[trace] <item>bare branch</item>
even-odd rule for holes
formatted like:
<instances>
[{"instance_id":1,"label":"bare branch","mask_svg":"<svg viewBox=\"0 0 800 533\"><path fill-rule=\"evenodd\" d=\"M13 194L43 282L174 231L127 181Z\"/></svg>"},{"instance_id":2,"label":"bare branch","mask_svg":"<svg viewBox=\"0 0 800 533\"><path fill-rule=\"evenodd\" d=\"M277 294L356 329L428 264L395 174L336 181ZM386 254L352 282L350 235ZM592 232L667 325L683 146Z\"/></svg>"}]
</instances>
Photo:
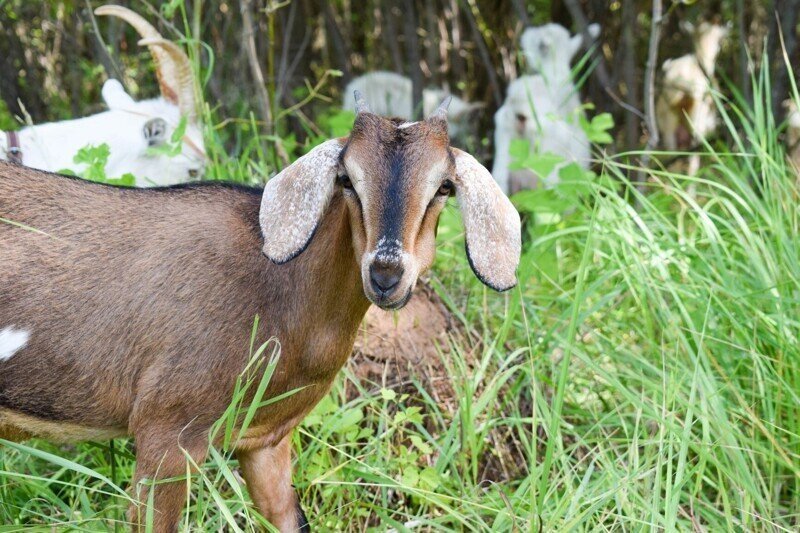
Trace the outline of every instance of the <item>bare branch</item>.
<instances>
[{"instance_id":1,"label":"bare branch","mask_svg":"<svg viewBox=\"0 0 800 533\"><path fill-rule=\"evenodd\" d=\"M473 12L470 8L473 5L467 5L464 11L465 16L469 24L471 30L482 62L486 70L494 99L497 106L501 106L503 99L503 94L502 94L493 62L483 36L479 29L477 21Z\"/></svg>"},{"instance_id":2,"label":"bare branch","mask_svg":"<svg viewBox=\"0 0 800 533\"><path fill-rule=\"evenodd\" d=\"M658 58L658 50L663 20L663 7L662 0L653 0L650 36L644 83L644 108L648 138L641 164L643 169L649 166L652 151L658 146L660 142L655 113L655 75ZM641 185L645 180L644 171L639 171L636 175L636 181Z\"/></svg>"}]
</instances>

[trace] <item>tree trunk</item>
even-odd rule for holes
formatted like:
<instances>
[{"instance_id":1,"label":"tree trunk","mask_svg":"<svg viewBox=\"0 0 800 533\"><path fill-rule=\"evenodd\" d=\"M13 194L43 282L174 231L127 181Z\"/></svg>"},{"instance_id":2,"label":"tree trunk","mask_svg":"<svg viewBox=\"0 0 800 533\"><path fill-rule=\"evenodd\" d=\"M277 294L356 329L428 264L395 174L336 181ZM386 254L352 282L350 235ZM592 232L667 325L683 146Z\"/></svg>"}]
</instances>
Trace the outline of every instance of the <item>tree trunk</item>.
<instances>
[{"instance_id":1,"label":"tree trunk","mask_svg":"<svg viewBox=\"0 0 800 533\"><path fill-rule=\"evenodd\" d=\"M414 119L418 116L424 115L424 110L422 110L422 92L423 86L422 74L420 66L420 58L417 31L416 14L413 0L403 0L403 10L404 30L406 50L406 55L408 62L408 70L412 84L412 94L413 112L415 116L409 117Z\"/></svg>"},{"instance_id":2,"label":"tree trunk","mask_svg":"<svg viewBox=\"0 0 800 533\"><path fill-rule=\"evenodd\" d=\"M772 94L772 112L777 122L783 119L784 110L781 104L783 100L789 97L789 75L784 55L784 51L791 61L797 48L797 30L798 16L800 9L800 0L773 0L770 12L769 55L771 72Z\"/></svg>"}]
</instances>

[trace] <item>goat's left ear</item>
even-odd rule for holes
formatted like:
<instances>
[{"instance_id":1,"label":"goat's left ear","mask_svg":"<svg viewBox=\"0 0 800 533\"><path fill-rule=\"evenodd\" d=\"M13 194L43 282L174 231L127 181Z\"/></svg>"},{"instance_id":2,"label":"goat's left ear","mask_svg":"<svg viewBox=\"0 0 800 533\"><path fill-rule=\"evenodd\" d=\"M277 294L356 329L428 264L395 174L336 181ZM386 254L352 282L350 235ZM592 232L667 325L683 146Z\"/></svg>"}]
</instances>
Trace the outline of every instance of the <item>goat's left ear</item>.
<instances>
[{"instance_id":1,"label":"goat's left ear","mask_svg":"<svg viewBox=\"0 0 800 533\"><path fill-rule=\"evenodd\" d=\"M344 144L342 140L330 140L318 146L286 168L268 182L265 187L262 199L259 218L262 234L264 240L263 253L276 264L286 263L301 253L309 244L333 194L339 162L339 157Z\"/></svg>"},{"instance_id":2,"label":"goat's left ear","mask_svg":"<svg viewBox=\"0 0 800 533\"><path fill-rule=\"evenodd\" d=\"M455 160L456 171L455 188L466 232L466 249L470 265L478 278L485 284L498 291L504 291L516 286L516 270L519 264L521 248L521 226L519 214L491 176L490 172L468 153L452 148Z\"/></svg>"},{"instance_id":3,"label":"goat's left ear","mask_svg":"<svg viewBox=\"0 0 800 533\"><path fill-rule=\"evenodd\" d=\"M135 102L131 96L126 93L124 88L118 80L111 78L104 83L101 92L102 98L110 110L120 109L129 110L135 106Z\"/></svg>"}]
</instances>

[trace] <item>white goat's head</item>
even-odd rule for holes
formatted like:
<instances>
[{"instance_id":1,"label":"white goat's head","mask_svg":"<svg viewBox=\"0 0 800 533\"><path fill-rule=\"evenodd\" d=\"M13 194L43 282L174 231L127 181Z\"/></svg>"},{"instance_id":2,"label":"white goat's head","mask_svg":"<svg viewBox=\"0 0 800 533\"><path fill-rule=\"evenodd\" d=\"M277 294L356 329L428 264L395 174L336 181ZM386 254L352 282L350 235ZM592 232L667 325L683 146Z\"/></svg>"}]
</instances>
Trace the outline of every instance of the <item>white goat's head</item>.
<instances>
[{"instance_id":1,"label":"white goat's head","mask_svg":"<svg viewBox=\"0 0 800 533\"><path fill-rule=\"evenodd\" d=\"M692 37L695 53L699 57L713 62L716 58L721 48L723 40L727 37L731 29L730 23L724 25L703 21L696 26L688 21L681 21L680 26L683 31Z\"/></svg>"},{"instance_id":2,"label":"white goat's head","mask_svg":"<svg viewBox=\"0 0 800 533\"><path fill-rule=\"evenodd\" d=\"M560 83L570 79L570 63L583 44L583 36L579 34L571 36L568 30L559 24L555 23L549 23L541 26L528 28L523 33L519 41L529 69L534 73L542 75L548 83ZM599 35L600 29L599 24L592 24L586 29L589 35L593 40Z\"/></svg>"},{"instance_id":3,"label":"white goat's head","mask_svg":"<svg viewBox=\"0 0 800 533\"><path fill-rule=\"evenodd\" d=\"M142 37L138 44L148 47L154 60L161 94L160 98L137 102L125 92L121 84L115 80L107 80L102 91L103 98L109 109L108 133L103 137L112 150L106 170L109 176L120 176L128 172L137 178L137 185L167 185L196 179L202 175L206 161L206 157L201 125L198 119L193 76L189 59L178 45L164 39L155 28L139 15L124 7L110 5L97 8L95 14L115 16L131 24ZM185 132L173 143L176 130L185 120Z\"/></svg>"}]
</instances>

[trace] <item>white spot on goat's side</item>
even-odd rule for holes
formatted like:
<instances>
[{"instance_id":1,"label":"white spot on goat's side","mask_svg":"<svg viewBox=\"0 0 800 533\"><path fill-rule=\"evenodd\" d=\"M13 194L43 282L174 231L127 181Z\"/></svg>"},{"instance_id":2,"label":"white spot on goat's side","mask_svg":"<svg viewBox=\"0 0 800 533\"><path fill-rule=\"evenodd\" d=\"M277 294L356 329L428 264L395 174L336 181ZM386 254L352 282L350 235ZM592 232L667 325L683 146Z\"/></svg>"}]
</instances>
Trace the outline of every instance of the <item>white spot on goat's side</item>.
<instances>
[{"instance_id":1,"label":"white spot on goat's side","mask_svg":"<svg viewBox=\"0 0 800 533\"><path fill-rule=\"evenodd\" d=\"M20 329L16 329L12 326L0 330L0 362L10 358L20 350L26 346L30 338L30 334L28 331Z\"/></svg>"}]
</instances>

